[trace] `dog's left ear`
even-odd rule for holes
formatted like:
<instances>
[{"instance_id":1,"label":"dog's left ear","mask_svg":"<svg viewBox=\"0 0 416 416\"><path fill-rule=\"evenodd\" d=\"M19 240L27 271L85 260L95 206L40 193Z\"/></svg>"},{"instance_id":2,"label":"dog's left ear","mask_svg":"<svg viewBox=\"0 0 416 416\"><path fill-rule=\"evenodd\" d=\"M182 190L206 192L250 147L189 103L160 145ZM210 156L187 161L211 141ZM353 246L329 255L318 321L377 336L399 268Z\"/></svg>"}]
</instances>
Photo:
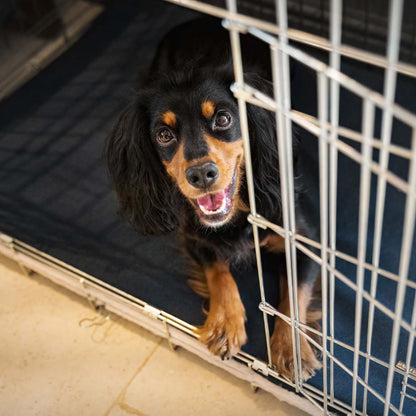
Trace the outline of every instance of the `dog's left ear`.
<instances>
[{"instance_id":1,"label":"dog's left ear","mask_svg":"<svg viewBox=\"0 0 416 416\"><path fill-rule=\"evenodd\" d=\"M137 97L135 101L123 110L107 139L106 148L106 154L108 170L118 197L121 208L121 213L141 234L161 234L171 231L176 228L178 221L177 215L179 200L179 193L167 175L151 140L149 128L149 118L147 114L147 106L148 97L143 94Z\"/></svg>"},{"instance_id":2,"label":"dog's left ear","mask_svg":"<svg viewBox=\"0 0 416 416\"><path fill-rule=\"evenodd\" d=\"M251 104L247 104L247 111L254 180L257 207L260 214L266 217L280 211L281 202L279 163L278 148L276 132L276 120L275 113ZM253 73L247 73L244 78L246 83L272 97L272 84L257 75Z\"/></svg>"}]
</instances>

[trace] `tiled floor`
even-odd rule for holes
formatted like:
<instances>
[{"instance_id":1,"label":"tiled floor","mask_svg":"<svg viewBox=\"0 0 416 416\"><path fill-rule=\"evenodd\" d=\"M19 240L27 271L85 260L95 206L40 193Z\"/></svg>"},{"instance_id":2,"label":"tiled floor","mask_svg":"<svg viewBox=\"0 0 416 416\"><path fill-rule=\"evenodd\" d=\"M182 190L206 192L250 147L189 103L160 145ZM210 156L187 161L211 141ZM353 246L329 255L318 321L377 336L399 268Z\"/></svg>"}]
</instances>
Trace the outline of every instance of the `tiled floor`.
<instances>
[{"instance_id":1,"label":"tiled floor","mask_svg":"<svg viewBox=\"0 0 416 416\"><path fill-rule=\"evenodd\" d=\"M87 301L50 282L40 275L24 276L16 264L0 256L0 416L38 415L117 416L139 415L154 416L196 415L231 416L279 415L303 416L307 415L263 391L253 392L249 384L234 377L182 349L171 351L164 340L120 318L114 316L102 326L80 328L79 321L94 316Z\"/></svg>"}]
</instances>

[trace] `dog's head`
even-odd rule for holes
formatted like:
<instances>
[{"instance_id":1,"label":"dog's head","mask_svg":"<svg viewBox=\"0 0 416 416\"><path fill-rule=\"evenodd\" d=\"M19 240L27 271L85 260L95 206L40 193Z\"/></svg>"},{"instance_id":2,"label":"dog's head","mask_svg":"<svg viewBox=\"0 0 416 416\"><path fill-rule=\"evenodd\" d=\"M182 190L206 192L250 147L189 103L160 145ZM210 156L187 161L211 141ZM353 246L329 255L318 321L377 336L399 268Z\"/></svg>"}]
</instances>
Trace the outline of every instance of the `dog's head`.
<instances>
[{"instance_id":1,"label":"dog's head","mask_svg":"<svg viewBox=\"0 0 416 416\"><path fill-rule=\"evenodd\" d=\"M193 207L203 225L215 227L226 223L233 215L239 205L239 185L241 180L243 161L243 147L240 130L237 104L225 86L213 79L207 79L187 90L172 89L152 99L150 125L150 137L168 175Z\"/></svg>"},{"instance_id":2,"label":"dog's head","mask_svg":"<svg viewBox=\"0 0 416 416\"><path fill-rule=\"evenodd\" d=\"M229 89L232 79L230 72L220 71L216 73L185 73L160 79L137 96L135 101L121 115L107 141L107 157L109 169L124 212L140 232L155 233L172 230L178 222L181 204L189 203L202 224L209 227L219 227L229 222L239 210L246 209L247 201L244 182L244 157L237 103ZM266 111L249 107L250 132L257 182L261 188L268 186L272 174L277 179L277 154L275 147L262 150L268 152L264 158L258 148L262 142L275 138L274 118L269 116ZM266 193L272 194L274 189L269 189Z\"/></svg>"}]
</instances>

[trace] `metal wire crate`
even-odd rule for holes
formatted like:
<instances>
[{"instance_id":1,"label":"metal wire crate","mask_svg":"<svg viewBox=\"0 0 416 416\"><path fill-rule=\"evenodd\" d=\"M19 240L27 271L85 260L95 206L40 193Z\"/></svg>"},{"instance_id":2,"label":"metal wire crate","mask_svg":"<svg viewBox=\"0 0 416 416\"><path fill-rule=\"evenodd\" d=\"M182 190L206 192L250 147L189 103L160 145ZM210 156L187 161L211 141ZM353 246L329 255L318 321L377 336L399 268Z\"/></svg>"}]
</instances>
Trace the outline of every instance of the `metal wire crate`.
<instances>
[{"instance_id":1,"label":"metal wire crate","mask_svg":"<svg viewBox=\"0 0 416 416\"><path fill-rule=\"evenodd\" d=\"M280 316L292 325L297 370L295 383L283 378L266 362L242 351L226 363L211 355L197 339L193 325L79 269L29 245L27 241L20 241L0 232L0 252L18 261L25 270L35 270L64 286L90 299L96 309L105 308L135 322L257 386L297 405L310 414L337 412L343 414L413 414L415 397L414 342L416 323L415 298L416 282L409 270L416 260L414 238L416 199L416 122L415 109L400 107L396 79L405 78L414 83L416 72L414 58L415 32L414 3L400 1L348 1L290 0L228 1L227 5L216 1L168 0L224 19L224 24L230 30L237 82L231 87L239 101L245 144L249 149L245 109L246 103L260 105L276 113L282 172L284 227L280 228L258 213L254 202L255 191L250 178L250 153L246 150L247 169L251 198L250 220L253 224L259 273L260 311L264 317L266 342L271 343L267 334L268 317ZM308 327L298 320L295 267L297 250L304 252L320 265L323 295L322 343L314 345L322 351L324 370L306 384L302 379L298 340ZM309 132L320 158L319 169L320 209L318 220L321 238L315 242L297 234L293 203L293 174L291 160L292 131L296 127ZM110 58L105 66L100 60L88 68L89 99L85 100L85 87L80 79L60 89L63 106L59 106L57 122L62 125L50 142L70 131L84 144L88 140L83 129L70 129L74 122L60 123L69 109L94 118L94 131L104 124L114 110L108 106L100 88L115 90L125 81L123 77L105 79L114 68ZM286 257L292 306L290 318L283 316L271 305L263 285L262 260L256 235L258 227L268 227L286 238ZM245 83L239 48L239 35L243 30L270 44L275 85L273 97L266 96ZM314 72L316 80L318 114L294 111L289 100L292 88L287 72L289 60L297 60ZM344 64L350 60L385 72L384 90L382 94L375 92L369 84L361 83L344 73ZM39 135L39 124L47 134L55 101L51 101L30 120L29 134L21 129L8 135L8 143L14 144L20 136L30 143ZM350 172L343 170L346 165L362 171L357 185L357 204L353 207L343 201L337 185ZM355 98L362 128L353 130L341 124L342 95L346 93ZM339 215L341 210L351 210L352 226L358 228L358 238L346 249L339 244ZM383 267L384 243L390 238L385 229L385 221L394 221L401 243L389 255L396 258L397 268ZM335 317L340 302L347 303L351 311L349 320L353 325L341 332ZM385 208L391 198L402 198L403 210L394 217ZM408 133L409 140L397 142L391 138L397 124ZM34 182L24 156L19 167L28 183ZM10 85L20 85L20 67L10 71ZM112 58L125 54L123 37L112 50ZM139 26L146 26L146 16L130 23L126 35ZM67 182L55 175L60 194L66 194ZM386 323L384 339L375 338L375 329ZM328 62L317 59L311 50L324 50ZM5 147L4 159L23 152ZM345 301L338 290L341 285L352 294ZM20 170L14 166L2 170L5 177ZM30 68L31 58L20 61L29 65L28 72L33 75L40 67ZM278 385L284 384L306 398L302 399ZM374 373L381 374L383 385L374 385ZM337 379L342 376L348 383L340 390ZM385 355L378 355L380 342L385 344ZM379 404L380 412L373 412L372 401ZM96 205L88 199L88 211ZM42 178L55 171L42 171ZM79 104L83 99L89 111ZM88 186L81 192L91 194ZM9 194L21 194L14 188ZM315 382L321 376L321 385Z\"/></svg>"},{"instance_id":2,"label":"metal wire crate","mask_svg":"<svg viewBox=\"0 0 416 416\"><path fill-rule=\"evenodd\" d=\"M230 87L238 100L245 152L251 211L249 219L253 226L261 298L260 309L263 313L269 361L268 368L272 369L268 316L277 316L291 324L295 363L296 380L292 386L326 414L332 409L347 414L366 414L369 397L373 397L382 404L384 414L403 414L407 402L415 400L415 370L412 366L416 321L416 303L406 301L407 297L415 299L415 282L409 274L409 264L416 254L413 243L416 208L416 114L396 104L396 79L403 74L414 80L416 69L414 63L415 5L409 1L404 12L404 1L374 2L310 1L294 2L283 0L254 2L227 0L224 8L217 2L205 2L185 0L168 1L225 19L223 23L230 33L236 82ZM246 103L258 105L276 113L283 210L283 228L271 223L256 210L246 110ZM303 128L315 137L319 151L320 241L313 241L297 233L294 203L294 184L291 147L294 125ZM285 238L288 281L291 304L290 320L269 305L263 285L262 264L257 227L268 227ZM315 343L306 333L307 326L299 320L297 293L296 255L298 249L321 265L322 297L322 344ZM339 157L346 157L358 164L360 170L358 216L358 239L355 253L341 252L337 246L337 212L341 200L337 192L337 182L342 173L338 169ZM274 97L269 97L245 83L239 39L240 33L249 33L270 45L274 89ZM401 234L397 270L382 269L381 250L385 217L385 205L389 187L393 187L405 196L401 218L396 218ZM316 73L318 115L300 113L291 108L290 93L289 60L298 60ZM355 299L351 306L354 316L354 333L350 344L338 337L333 312L338 298L336 283L341 282L355 292ZM318 389L302 380L300 352L300 333L321 351L323 359L322 388ZM345 57L384 69L384 89L382 95L341 72L341 63ZM340 125L340 90L346 90L360 100L362 127L360 131L353 131ZM387 359L374 356L372 340L375 318L380 312L392 322L386 343ZM351 402L339 401L334 385L338 370L350 376ZM391 141L393 124L398 122L411 130L411 139L406 147ZM380 282L387 279L394 283L392 306L380 296L377 289ZM375 388L370 381L376 366L385 369L385 386ZM305 51L305 46L321 49L328 53L328 65ZM406 168L406 175L399 175L390 165L393 157L399 159ZM340 362L335 351L339 348L352 353L350 362ZM405 359L399 363L397 355L399 341L407 344ZM355 270L351 275L344 274L338 267L341 261L351 264ZM381 113L380 139L375 134L375 113ZM401 379L401 395L395 396L397 385L395 378ZM370 193L374 195L375 206L371 208ZM365 371L359 371L359 363L364 361Z\"/></svg>"}]
</instances>

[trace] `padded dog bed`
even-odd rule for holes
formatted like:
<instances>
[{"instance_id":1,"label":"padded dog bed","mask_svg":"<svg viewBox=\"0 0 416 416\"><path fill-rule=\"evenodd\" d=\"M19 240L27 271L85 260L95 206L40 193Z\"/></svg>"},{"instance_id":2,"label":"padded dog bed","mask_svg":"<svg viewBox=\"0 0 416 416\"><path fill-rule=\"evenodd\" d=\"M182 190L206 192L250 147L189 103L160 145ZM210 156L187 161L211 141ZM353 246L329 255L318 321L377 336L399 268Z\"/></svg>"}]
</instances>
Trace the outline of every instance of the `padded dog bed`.
<instances>
[{"instance_id":1,"label":"padded dog bed","mask_svg":"<svg viewBox=\"0 0 416 416\"><path fill-rule=\"evenodd\" d=\"M162 2L132 1L112 2L85 36L67 52L11 97L0 104L0 231L73 266L127 293L194 325L201 325L204 321L200 298L190 290L186 281L186 262L180 251L175 233L157 238L138 235L118 217L116 199L108 181L103 153L105 139L121 108L130 100L138 86L138 74L149 65L158 42L168 30L177 24L195 17L197 13ZM340 153L339 162L337 228L338 250L353 256L357 256L358 207L360 165ZM248 316L247 329L249 341L243 350L264 361L267 357L262 314L258 309L260 297L256 270L254 266L234 272ZM405 200L405 195L388 184L380 267L394 273L398 272ZM296 133L303 143L299 163L305 194L305 204L313 225L319 230L318 152L316 138L297 127ZM354 326L355 292L337 279L335 305L335 338L354 346ZM307 70L294 75L292 86L294 107L310 114L316 114L316 77ZM392 320L376 309L371 355L385 362L389 361L390 339ZM361 64L344 61L342 71L370 88L383 91L383 73ZM361 100L343 90L341 94L340 125L361 131ZM277 272L282 259L264 255L266 300L276 307L278 296ZM416 113L416 86L414 80L399 76L396 102ZM347 403L351 402L351 377L335 364L335 397ZM377 299L390 309L394 310L397 282L379 276ZM369 383L381 396L385 395L387 368L371 362ZM372 174L367 261L371 262L375 204L376 176ZM398 122L393 127L393 143L410 147L411 130ZM391 155L389 169L406 181L408 172L408 162ZM353 353L340 346L335 346L334 356L352 369ZM338 259L336 267L354 283L356 279L356 266ZM366 349L368 301L363 301L361 351ZM397 361L406 361L408 332L401 330ZM402 377L395 375L391 403L399 407ZM369 393L368 414L382 414L383 404ZM410 323L414 291L409 289L406 296L404 319ZM413 248L409 279L416 280L416 256ZM407 398L403 414L413 414L416 410L415 402ZM376 111L375 137L380 137L381 111ZM322 390L322 371L309 382ZM364 378L365 359L360 357L359 376ZM371 274L366 272L364 289L369 291ZM360 409L363 389L359 384L357 400ZM380 153L374 149L372 158L377 161ZM361 146L347 141L359 151ZM416 366L416 357L411 362Z\"/></svg>"}]
</instances>

